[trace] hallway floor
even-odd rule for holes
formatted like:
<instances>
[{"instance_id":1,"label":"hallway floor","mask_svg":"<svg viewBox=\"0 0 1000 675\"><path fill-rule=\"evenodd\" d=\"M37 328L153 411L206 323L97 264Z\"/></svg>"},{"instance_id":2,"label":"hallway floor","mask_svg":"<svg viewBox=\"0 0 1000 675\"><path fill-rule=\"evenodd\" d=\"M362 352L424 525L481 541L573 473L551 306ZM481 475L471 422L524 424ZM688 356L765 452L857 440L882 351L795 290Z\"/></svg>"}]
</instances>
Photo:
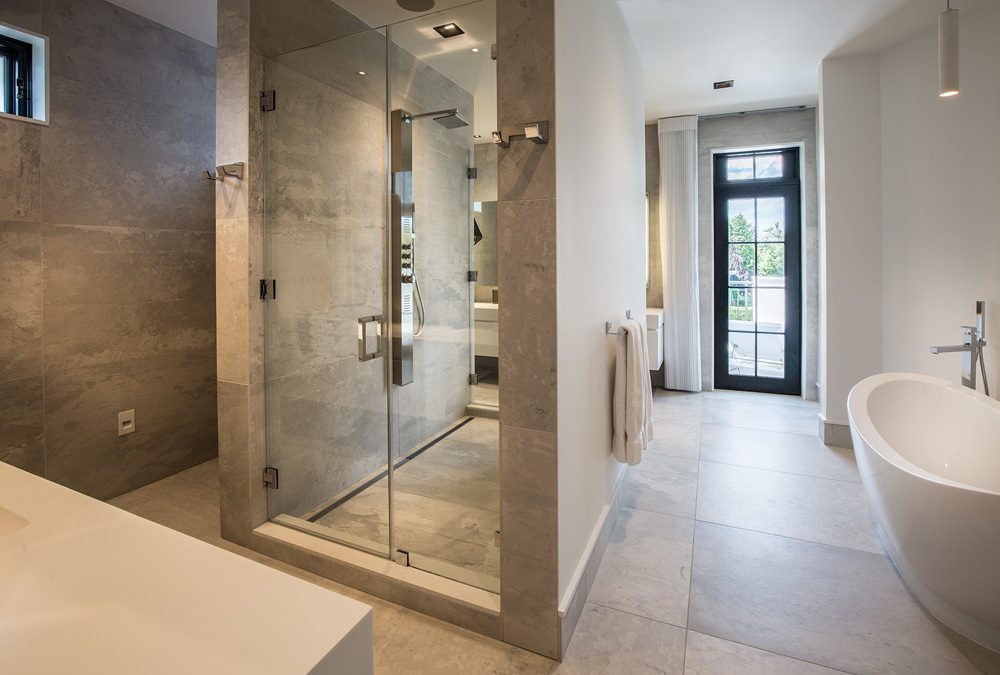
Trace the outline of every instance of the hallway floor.
<instances>
[{"instance_id":1,"label":"hallway floor","mask_svg":"<svg viewBox=\"0 0 1000 675\"><path fill-rule=\"evenodd\" d=\"M725 675L787 673L911 673L915 674L1000 673L1000 656L968 642L929 617L909 595L875 538L851 451L827 448L816 440L817 406L793 398L722 391L702 394L658 393L654 400L656 437L641 465L632 469L626 502L565 662L560 664L377 599L265 557L221 539L218 526L217 462L209 462L111 501L119 507L367 603L375 607L375 654L378 673L673 673Z\"/></svg>"}]
</instances>

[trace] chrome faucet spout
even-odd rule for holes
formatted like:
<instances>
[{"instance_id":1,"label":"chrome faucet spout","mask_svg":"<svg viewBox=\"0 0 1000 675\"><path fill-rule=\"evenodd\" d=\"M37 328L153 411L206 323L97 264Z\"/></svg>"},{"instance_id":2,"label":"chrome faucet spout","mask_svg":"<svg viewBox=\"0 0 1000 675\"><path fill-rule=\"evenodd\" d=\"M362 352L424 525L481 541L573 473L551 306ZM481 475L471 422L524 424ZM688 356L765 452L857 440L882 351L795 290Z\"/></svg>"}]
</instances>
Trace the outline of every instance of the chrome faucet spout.
<instances>
[{"instance_id":1,"label":"chrome faucet spout","mask_svg":"<svg viewBox=\"0 0 1000 675\"><path fill-rule=\"evenodd\" d=\"M931 354L954 353L964 353L962 361L962 376L961 380L963 385L974 390L977 390L977 365L982 373L985 395L990 395L983 354L987 343L983 336L985 324L985 301L976 301L976 326L961 326L963 343L959 345L930 346L929 350Z\"/></svg>"}]
</instances>

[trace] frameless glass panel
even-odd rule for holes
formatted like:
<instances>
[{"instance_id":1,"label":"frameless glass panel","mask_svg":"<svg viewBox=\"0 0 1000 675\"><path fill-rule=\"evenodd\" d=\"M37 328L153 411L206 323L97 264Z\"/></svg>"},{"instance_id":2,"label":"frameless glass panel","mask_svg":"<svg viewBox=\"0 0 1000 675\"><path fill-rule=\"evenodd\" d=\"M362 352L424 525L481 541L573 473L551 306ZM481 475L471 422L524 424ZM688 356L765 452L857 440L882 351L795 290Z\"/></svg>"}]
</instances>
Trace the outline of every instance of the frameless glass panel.
<instances>
[{"instance_id":1,"label":"frameless glass panel","mask_svg":"<svg viewBox=\"0 0 1000 675\"><path fill-rule=\"evenodd\" d=\"M785 336L780 334L770 334L762 333L757 336L758 351L757 356L757 377L781 378L785 377Z\"/></svg>"},{"instance_id":2,"label":"frameless glass panel","mask_svg":"<svg viewBox=\"0 0 1000 675\"><path fill-rule=\"evenodd\" d=\"M729 330L738 331L753 331L755 321L754 292L753 288L729 288L729 304L728 308L729 324Z\"/></svg>"},{"instance_id":3,"label":"frameless glass panel","mask_svg":"<svg viewBox=\"0 0 1000 675\"><path fill-rule=\"evenodd\" d=\"M755 273L755 246L751 244L729 244L729 285L735 286L752 285Z\"/></svg>"},{"instance_id":4,"label":"frameless glass panel","mask_svg":"<svg viewBox=\"0 0 1000 675\"><path fill-rule=\"evenodd\" d=\"M727 348L729 373L733 375L755 376L756 347L755 343L756 337L754 333L746 333L730 332Z\"/></svg>"},{"instance_id":5,"label":"frameless glass panel","mask_svg":"<svg viewBox=\"0 0 1000 675\"><path fill-rule=\"evenodd\" d=\"M729 242L742 242L755 241L755 208L753 199L732 199L727 202L729 225Z\"/></svg>"},{"instance_id":6,"label":"frameless glass panel","mask_svg":"<svg viewBox=\"0 0 1000 675\"><path fill-rule=\"evenodd\" d=\"M754 178L754 160L753 156L742 156L740 157L731 157L726 160L726 179L730 181L746 180Z\"/></svg>"},{"instance_id":7,"label":"frameless glass panel","mask_svg":"<svg viewBox=\"0 0 1000 675\"><path fill-rule=\"evenodd\" d=\"M477 194L480 210L473 212L473 184L464 175L476 156L474 132L486 138L496 126L495 101L483 94L496 89L496 63L490 59L490 47L495 41L495 3L491 0L447 10L390 26L390 114L409 121L393 129L392 173L397 174L397 150L409 143L411 159L413 241L403 254L412 256L414 282L412 286L412 364L408 379L393 378L395 467L393 477L393 546L408 553L409 565L491 591L499 592L499 421L468 415L474 392L469 383L481 337L487 343L488 321L496 318L496 304L485 301L473 307L474 288L467 279L469 269L478 269L484 286L497 286L496 196ZM444 42L432 27L452 22L466 32ZM489 171L480 169L485 183ZM394 294L399 285L391 281Z\"/></svg>"},{"instance_id":8,"label":"frameless glass panel","mask_svg":"<svg viewBox=\"0 0 1000 675\"><path fill-rule=\"evenodd\" d=\"M756 200L757 208L756 216L758 225L757 231L758 241L783 241L785 237L785 200L781 197L776 198L761 198Z\"/></svg>"},{"instance_id":9,"label":"frameless glass panel","mask_svg":"<svg viewBox=\"0 0 1000 675\"><path fill-rule=\"evenodd\" d=\"M265 58L265 88L278 91L276 109L263 114L265 142L265 248L268 278L278 280L265 306L266 427L269 464L279 470L280 489L268 491L268 508L271 519L385 556L389 554L388 406L383 339L386 263L385 35L374 30Z\"/></svg>"},{"instance_id":10,"label":"frameless glass panel","mask_svg":"<svg viewBox=\"0 0 1000 675\"><path fill-rule=\"evenodd\" d=\"M766 154L764 155L756 155L754 158L754 177L758 179L780 178L783 174L783 159L781 154Z\"/></svg>"},{"instance_id":11,"label":"frameless glass panel","mask_svg":"<svg viewBox=\"0 0 1000 675\"><path fill-rule=\"evenodd\" d=\"M757 330L761 332L781 333L785 331L785 304L786 292L784 288L767 288L762 285L756 289L757 309Z\"/></svg>"},{"instance_id":12,"label":"frameless glass panel","mask_svg":"<svg viewBox=\"0 0 1000 675\"><path fill-rule=\"evenodd\" d=\"M784 284L785 266L785 243L763 243L757 245L757 270L758 278L757 282L759 287L779 287Z\"/></svg>"}]
</instances>

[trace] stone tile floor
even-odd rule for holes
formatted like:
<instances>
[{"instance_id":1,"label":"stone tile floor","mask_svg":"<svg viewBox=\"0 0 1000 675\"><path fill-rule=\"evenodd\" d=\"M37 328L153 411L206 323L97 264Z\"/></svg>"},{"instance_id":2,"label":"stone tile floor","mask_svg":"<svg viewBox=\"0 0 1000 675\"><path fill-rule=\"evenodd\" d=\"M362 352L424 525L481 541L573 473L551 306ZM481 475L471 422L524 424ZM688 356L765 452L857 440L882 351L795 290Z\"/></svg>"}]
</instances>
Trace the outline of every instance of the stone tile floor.
<instances>
[{"instance_id":1,"label":"stone tile floor","mask_svg":"<svg viewBox=\"0 0 1000 675\"><path fill-rule=\"evenodd\" d=\"M665 673L715 675L825 673L1000 674L1000 656L973 644L933 620L909 595L874 537L851 452L823 446L815 437L817 407L794 398L731 392L690 394L659 392L654 400L656 437L641 465L633 469L627 501L565 661L560 664L371 597L224 541L218 531L217 463L210 462L118 498L112 504L374 606L376 670L381 673Z\"/></svg>"}]
</instances>

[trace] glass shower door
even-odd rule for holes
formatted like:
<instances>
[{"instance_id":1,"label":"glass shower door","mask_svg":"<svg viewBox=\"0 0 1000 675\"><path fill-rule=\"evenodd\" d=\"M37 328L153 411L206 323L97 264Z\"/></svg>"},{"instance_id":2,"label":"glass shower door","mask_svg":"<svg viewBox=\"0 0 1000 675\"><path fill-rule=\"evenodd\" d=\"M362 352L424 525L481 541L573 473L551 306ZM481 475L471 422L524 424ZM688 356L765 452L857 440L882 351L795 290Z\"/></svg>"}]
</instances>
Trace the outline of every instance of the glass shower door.
<instances>
[{"instance_id":1,"label":"glass shower door","mask_svg":"<svg viewBox=\"0 0 1000 675\"><path fill-rule=\"evenodd\" d=\"M389 553L388 399L384 333L386 329L386 45L384 31L372 30L265 59L265 89L276 93L274 110L263 112L266 162L265 233L267 292L265 311L267 459L279 472L279 488L269 490L268 505L270 519L388 557Z\"/></svg>"}]
</instances>

